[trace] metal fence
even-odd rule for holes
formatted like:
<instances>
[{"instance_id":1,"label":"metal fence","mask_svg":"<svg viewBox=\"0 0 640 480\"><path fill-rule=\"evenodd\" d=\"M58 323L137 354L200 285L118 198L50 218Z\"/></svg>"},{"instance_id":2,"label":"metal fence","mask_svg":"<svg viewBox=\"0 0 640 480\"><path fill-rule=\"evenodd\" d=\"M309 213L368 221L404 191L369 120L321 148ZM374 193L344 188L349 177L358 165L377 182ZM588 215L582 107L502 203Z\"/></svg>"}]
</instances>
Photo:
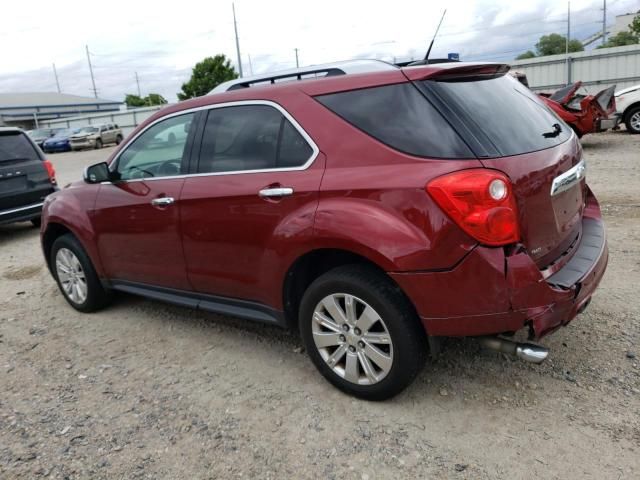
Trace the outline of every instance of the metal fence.
<instances>
[{"instance_id":1,"label":"metal fence","mask_svg":"<svg viewBox=\"0 0 640 480\"><path fill-rule=\"evenodd\" d=\"M40 126L53 128L60 127L70 128L109 123L116 123L122 130L125 137L129 134L141 123L166 105L160 106L146 107L107 113L94 114L64 118L40 122Z\"/></svg>"},{"instance_id":2,"label":"metal fence","mask_svg":"<svg viewBox=\"0 0 640 480\"><path fill-rule=\"evenodd\" d=\"M584 87L589 93L593 93L615 84L617 90L634 85L640 84L640 45L625 46L570 53L568 57L563 54L515 61L511 62L512 70L525 73L531 88L536 91L551 92L571 82L582 81Z\"/></svg>"}]
</instances>

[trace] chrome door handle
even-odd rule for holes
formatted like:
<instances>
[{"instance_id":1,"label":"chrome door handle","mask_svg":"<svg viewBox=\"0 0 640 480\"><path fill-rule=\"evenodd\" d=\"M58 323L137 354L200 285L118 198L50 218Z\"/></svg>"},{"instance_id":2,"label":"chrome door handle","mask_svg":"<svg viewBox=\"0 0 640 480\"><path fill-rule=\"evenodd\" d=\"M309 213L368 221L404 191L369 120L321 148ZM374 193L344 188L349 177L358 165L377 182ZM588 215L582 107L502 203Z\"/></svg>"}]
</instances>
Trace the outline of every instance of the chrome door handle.
<instances>
[{"instance_id":1,"label":"chrome door handle","mask_svg":"<svg viewBox=\"0 0 640 480\"><path fill-rule=\"evenodd\" d=\"M156 198L151 201L152 206L167 206L173 204L176 200L172 197L162 197L160 198Z\"/></svg>"},{"instance_id":2,"label":"chrome door handle","mask_svg":"<svg viewBox=\"0 0 640 480\"><path fill-rule=\"evenodd\" d=\"M263 198L281 197L286 196L291 196L294 192L293 188L287 187L278 187L276 188L269 188L263 189L259 191L259 196Z\"/></svg>"}]
</instances>

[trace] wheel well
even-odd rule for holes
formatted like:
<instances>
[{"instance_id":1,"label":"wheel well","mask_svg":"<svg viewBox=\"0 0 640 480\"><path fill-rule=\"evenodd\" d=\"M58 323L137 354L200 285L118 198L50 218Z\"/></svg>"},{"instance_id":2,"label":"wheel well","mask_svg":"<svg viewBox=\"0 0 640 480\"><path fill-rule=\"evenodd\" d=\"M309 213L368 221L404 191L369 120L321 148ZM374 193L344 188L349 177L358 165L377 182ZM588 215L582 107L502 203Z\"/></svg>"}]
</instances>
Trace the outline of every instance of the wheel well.
<instances>
[{"instance_id":1,"label":"wheel well","mask_svg":"<svg viewBox=\"0 0 640 480\"><path fill-rule=\"evenodd\" d=\"M399 286L387 275L385 271L372 261L362 256L348 251L336 249L320 249L307 253L296 260L288 271L285 277L283 292L283 301L286 324L293 327L297 326L299 306L304 293L313 281L330 270L343 265L368 265L382 273L401 291ZM407 299L409 304L414 305Z\"/></svg>"},{"instance_id":2,"label":"wheel well","mask_svg":"<svg viewBox=\"0 0 640 480\"><path fill-rule=\"evenodd\" d=\"M622 118L624 122L626 122L629 114L630 114L631 110L635 108L640 107L640 102L635 102L627 107L623 113Z\"/></svg>"},{"instance_id":3,"label":"wheel well","mask_svg":"<svg viewBox=\"0 0 640 480\"><path fill-rule=\"evenodd\" d=\"M68 228L60 224L54 223L50 223L47 227L42 239L42 245L47 265L51 271L50 259L51 249L53 244L57 238L68 233L72 233Z\"/></svg>"}]
</instances>

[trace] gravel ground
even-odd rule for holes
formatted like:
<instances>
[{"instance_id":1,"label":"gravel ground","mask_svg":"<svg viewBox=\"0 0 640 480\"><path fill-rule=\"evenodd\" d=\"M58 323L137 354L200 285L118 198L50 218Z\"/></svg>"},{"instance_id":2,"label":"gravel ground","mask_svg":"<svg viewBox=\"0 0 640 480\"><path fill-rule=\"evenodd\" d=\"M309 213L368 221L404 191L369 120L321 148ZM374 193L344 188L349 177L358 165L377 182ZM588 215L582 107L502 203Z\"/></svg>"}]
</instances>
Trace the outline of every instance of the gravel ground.
<instances>
[{"instance_id":1,"label":"gravel ground","mask_svg":"<svg viewBox=\"0 0 640 480\"><path fill-rule=\"evenodd\" d=\"M640 210L640 137L620 132L587 136L583 143L589 167L588 179L603 207L609 232L610 267L589 309L574 322L543 341L552 350L548 361L538 367L480 350L472 340L447 340L442 357L430 362L414 384L403 394L386 403L370 403L349 398L330 386L315 371L296 336L277 329L122 295L105 311L90 315L78 314L65 303L42 261L37 231L24 223L0 228L0 478L403 478L640 478ZM109 149L98 151L52 155L61 184L78 178L83 166L107 157Z\"/></svg>"}]
</instances>

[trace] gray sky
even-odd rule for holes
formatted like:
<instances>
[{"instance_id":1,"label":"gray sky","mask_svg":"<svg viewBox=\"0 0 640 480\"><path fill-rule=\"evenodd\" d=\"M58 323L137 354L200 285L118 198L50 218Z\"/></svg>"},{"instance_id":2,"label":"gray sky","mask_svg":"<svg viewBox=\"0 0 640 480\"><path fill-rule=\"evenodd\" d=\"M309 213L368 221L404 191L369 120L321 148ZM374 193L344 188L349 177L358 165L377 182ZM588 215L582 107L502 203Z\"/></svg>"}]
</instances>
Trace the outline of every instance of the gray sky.
<instances>
[{"instance_id":1,"label":"gray sky","mask_svg":"<svg viewBox=\"0 0 640 480\"><path fill-rule=\"evenodd\" d=\"M231 2L215 0L206 1L156 2L111 0L107 2L31 0L27 2L8 2L2 6L0 92L25 91L56 91L52 65L55 61L63 93L91 96L91 85L84 45L89 45L99 97L121 101L126 93L137 93L134 72L138 71L142 93L157 92L174 101L182 83L188 79L193 65L206 56L223 53L236 61ZM353 58L374 58L406 60L423 56L445 5L448 10L431 57L445 56L449 52L459 52L463 60L511 60L520 52L531 49L541 35L555 32L566 33L566 2L549 0L493 0L430 2L422 0L365 1L237 0L235 4L245 75L295 67L294 47L298 47L301 65L307 65ZM602 27L602 0L572 0L572 38L585 39ZM615 15L640 10L640 0L608 0L608 16L612 24Z\"/></svg>"}]
</instances>

